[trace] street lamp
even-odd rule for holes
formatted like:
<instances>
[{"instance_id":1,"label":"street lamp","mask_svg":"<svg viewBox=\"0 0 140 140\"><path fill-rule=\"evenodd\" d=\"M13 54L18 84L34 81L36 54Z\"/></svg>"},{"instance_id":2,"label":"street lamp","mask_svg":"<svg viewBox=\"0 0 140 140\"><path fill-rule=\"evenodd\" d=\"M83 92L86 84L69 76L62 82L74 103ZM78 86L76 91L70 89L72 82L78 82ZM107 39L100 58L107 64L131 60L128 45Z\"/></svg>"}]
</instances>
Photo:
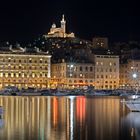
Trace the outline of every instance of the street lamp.
<instances>
[{"instance_id":1,"label":"street lamp","mask_svg":"<svg viewBox=\"0 0 140 140\"><path fill-rule=\"evenodd\" d=\"M73 69L74 69L74 64L71 64L69 65L69 78L70 78L70 82L72 79L71 79L73 77ZM69 84L71 84L69 83ZM69 86L70 86L70 85Z\"/></svg>"},{"instance_id":2,"label":"street lamp","mask_svg":"<svg viewBox=\"0 0 140 140\"><path fill-rule=\"evenodd\" d=\"M136 80L140 81L138 80L138 76L137 73L133 73L132 76L134 80L135 78L134 87L136 89L133 89L137 91L135 92L137 95L139 88L139 81L138 84Z\"/></svg>"},{"instance_id":3,"label":"street lamp","mask_svg":"<svg viewBox=\"0 0 140 140\"><path fill-rule=\"evenodd\" d=\"M137 74L135 73L134 72L132 76L135 80L137 78Z\"/></svg>"},{"instance_id":4,"label":"street lamp","mask_svg":"<svg viewBox=\"0 0 140 140\"><path fill-rule=\"evenodd\" d=\"M72 74L73 70L72 70L74 66L73 64L70 64L70 77L72 77Z\"/></svg>"},{"instance_id":5,"label":"street lamp","mask_svg":"<svg viewBox=\"0 0 140 140\"><path fill-rule=\"evenodd\" d=\"M72 64L71 63L70 68L73 68L75 66Z\"/></svg>"}]
</instances>

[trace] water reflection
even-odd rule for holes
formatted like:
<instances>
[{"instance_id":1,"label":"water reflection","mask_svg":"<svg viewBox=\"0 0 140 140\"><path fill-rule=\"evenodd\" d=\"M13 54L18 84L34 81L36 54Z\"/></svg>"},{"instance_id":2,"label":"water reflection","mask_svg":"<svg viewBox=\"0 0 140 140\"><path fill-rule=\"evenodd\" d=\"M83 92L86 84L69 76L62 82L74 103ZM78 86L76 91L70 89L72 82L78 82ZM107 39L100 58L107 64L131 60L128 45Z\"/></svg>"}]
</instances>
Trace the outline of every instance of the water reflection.
<instances>
[{"instance_id":1,"label":"water reflection","mask_svg":"<svg viewBox=\"0 0 140 140\"><path fill-rule=\"evenodd\" d=\"M75 97L16 97L12 97L8 96L6 97L0 96L0 106L4 107L4 112L1 119L0 126L0 139L3 140L41 140L93 140L107 140L123 140L125 136L122 132L127 131L124 133L130 133L129 129L130 127L126 125L130 123L132 119L126 119L127 113L125 107L121 105L119 98L109 97L101 97L87 98L83 96ZM129 139L132 137L126 137ZM137 123L139 127L140 124Z\"/></svg>"},{"instance_id":2,"label":"water reflection","mask_svg":"<svg viewBox=\"0 0 140 140\"><path fill-rule=\"evenodd\" d=\"M131 137L131 139L140 140L140 112L130 112L132 113L128 113L123 119L122 117L122 122L125 129L129 131L128 135L127 136L127 137Z\"/></svg>"}]
</instances>

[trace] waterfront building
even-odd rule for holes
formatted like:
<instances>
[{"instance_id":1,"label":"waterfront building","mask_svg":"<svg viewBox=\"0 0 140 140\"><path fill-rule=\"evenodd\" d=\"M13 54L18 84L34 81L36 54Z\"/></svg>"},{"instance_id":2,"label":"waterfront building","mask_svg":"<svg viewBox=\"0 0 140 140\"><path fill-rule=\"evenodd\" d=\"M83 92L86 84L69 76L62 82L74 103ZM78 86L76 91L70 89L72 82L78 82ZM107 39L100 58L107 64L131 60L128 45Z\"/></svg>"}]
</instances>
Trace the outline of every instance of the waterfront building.
<instances>
[{"instance_id":1,"label":"waterfront building","mask_svg":"<svg viewBox=\"0 0 140 140\"><path fill-rule=\"evenodd\" d=\"M19 50L13 49L8 50L4 49L5 50L0 50L0 89L1 89L7 86L15 86L19 88L26 88L30 87L41 88L45 88L49 86L50 72L51 60L51 56L46 53L36 52L26 52L26 50L21 48Z\"/></svg>"},{"instance_id":2,"label":"waterfront building","mask_svg":"<svg viewBox=\"0 0 140 140\"><path fill-rule=\"evenodd\" d=\"M60 63L52 64L52 74L51 72L52 78L52 85L50 85L56 87L71 88L77 88L85 86L94 86L94 64L92 63L75 63L67 62L64 62Z\"/></svg>"},{"instance_id":3,"label":"waterfront building","mask_svg":"<svg viewBox=\"0 0 140 140\"><path fill-rule=\"evenodd\" d=\"M95 67L95 89L115 89L119 88L119 56L115 55L94 55Z\"/></svg>"},{"instance_id":4,"label":"waterfront building","mask_svg":"<svg viewBox=\"0 0 140 140\"><path fill-rule=\"evenodd\" d=\"M93 40L93 47L96 48L101 48L108 49L108 38L106 37L94 37Z\"/></svg>"},{"instance_id":5,"label":"waterfront building","mask_svg":"<svg viewBox=\"0 0 140 140\"><path fill-rule=\"evenodd\" d=\"M61 26L60 28L57 28L55 23L53 23L51 28L47 35L44 36L48 37L61 37L59 38L73 37L71 38L75 37L74 33L69 33L71 34L66 33L66 21L64 16L63 14L62 19L60 22Z\"/></svg>"},{"instance_id":6,"label":"waterfront building","mask_svg":"<svg viewBox=\"0 0 140 140\"><path fill-rule=\"evenodd\" d=\"M129 59L126 63L120 64L120 87L126 89L133 89L137 87L140 87L140 81L139 83L140 79L140 59Z\"/></svg>"}]
</instances>

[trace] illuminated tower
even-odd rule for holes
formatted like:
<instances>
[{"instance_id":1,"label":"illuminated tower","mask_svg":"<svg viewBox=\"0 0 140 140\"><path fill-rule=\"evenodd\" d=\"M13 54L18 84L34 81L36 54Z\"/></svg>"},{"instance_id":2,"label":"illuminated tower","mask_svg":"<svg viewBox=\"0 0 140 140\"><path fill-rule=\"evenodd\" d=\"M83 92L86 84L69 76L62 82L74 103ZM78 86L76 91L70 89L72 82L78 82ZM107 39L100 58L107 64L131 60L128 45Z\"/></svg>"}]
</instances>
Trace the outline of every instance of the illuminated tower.
<instances>
[{"instance_id":1,"label":"illuminated tower","mask_svg":"<svg viewBox=\"0 0 140 140\"><path fill-rule=\"evenodd\" d=\"M64 13L62 16L61 24L61 28L64 34L65 32L66 34L66 22L64 17Z\"/></svg>"}]
</instances>

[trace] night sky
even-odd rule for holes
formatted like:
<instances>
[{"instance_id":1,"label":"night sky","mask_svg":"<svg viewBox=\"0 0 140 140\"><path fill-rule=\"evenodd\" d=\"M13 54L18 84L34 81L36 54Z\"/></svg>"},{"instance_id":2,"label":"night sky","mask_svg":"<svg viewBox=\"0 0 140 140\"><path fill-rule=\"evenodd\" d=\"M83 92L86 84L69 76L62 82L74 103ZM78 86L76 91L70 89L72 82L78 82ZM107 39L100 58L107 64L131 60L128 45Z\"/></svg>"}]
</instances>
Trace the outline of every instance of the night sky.
<instances>
[{"instance_id":1,"label":"night sky","mask_svg":"<svg viewBox=\"0 0 140 140\"><path fill-rule=\"evenodd\" d=\"M109 40L114 41L123 41L136 40L140 40L140 13L138 10L138 4L133 2L133 3L128 2L124 3L117 1L116 3L114 0L110 1L90 0L84 0L86 1L78 0L59 0L33 1L19 0L17 1L13 0L5 1L0 3L0 41L7 41L5 40L14 41L29 41L40 35L44 34L48 32L50 28L52 23L55 22L59 27L60 23L59 22L63 13L65 14L67 22L67 32L74 32L76 35L78 37L91 40L95 36L105 36L109 37Z\"/></svg>"}]
</instances>

